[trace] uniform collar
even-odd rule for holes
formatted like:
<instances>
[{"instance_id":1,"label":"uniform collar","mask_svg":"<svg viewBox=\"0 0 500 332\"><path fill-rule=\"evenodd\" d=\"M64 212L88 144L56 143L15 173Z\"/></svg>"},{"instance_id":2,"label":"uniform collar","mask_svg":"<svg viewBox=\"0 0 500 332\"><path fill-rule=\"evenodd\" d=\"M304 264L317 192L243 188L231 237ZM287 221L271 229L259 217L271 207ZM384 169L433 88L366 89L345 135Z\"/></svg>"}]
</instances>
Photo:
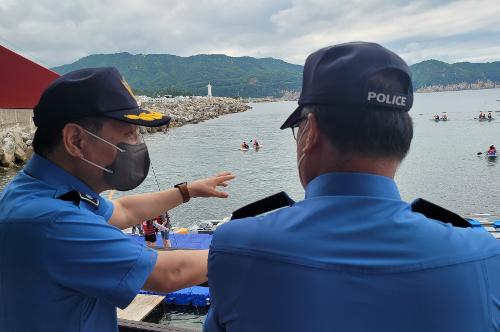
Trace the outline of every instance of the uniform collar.
<instances>
[{"instance_id":1,"label":"uniform collar","mask_svg":"<svg viewBox=\"0 0 500 332\"><path fill-rule=\"evenodd\" d=\"M90 187L80 180L59 166L38 154L34 153L32 157L24 169L24 172L40 180L57 189L56 197L57 196L71 190L75 190L84 193L89 194L94 197L98 197L98 194L93 191Z\"/></svg>"},{"instance_id":2,"label":"uniform collar","mask_svg":"<svg viewBox=\"0 0 500 332\"><path fill-rule=\"evenodd\" d=\"M319 196L369 196L382 197L392 199L401 200L399 191L394 180L388 177L365 173L327 173L319 176L312 180L306 187L306 199Z\"/></svg>"}]
</instances>

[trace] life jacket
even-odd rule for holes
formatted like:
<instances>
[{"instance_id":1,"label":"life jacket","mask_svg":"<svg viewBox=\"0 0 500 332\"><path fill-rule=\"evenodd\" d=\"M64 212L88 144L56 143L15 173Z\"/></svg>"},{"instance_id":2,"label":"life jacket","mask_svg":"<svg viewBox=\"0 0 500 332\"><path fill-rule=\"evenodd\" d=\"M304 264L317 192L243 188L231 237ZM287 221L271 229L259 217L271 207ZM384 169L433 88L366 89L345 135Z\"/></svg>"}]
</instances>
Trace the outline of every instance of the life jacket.
<instances>
[{"instance_id":1,"label":"life jacket","mask_svg":"<svg viewBox=\"0 0 500 332\"><path fill-rule=\"evenodd\" d=\"M153 224L153 220L147 220L142 223L143 229L144 234L147 235L151 235L156 234L157 231Z\"/></svg>"}]
</instances>

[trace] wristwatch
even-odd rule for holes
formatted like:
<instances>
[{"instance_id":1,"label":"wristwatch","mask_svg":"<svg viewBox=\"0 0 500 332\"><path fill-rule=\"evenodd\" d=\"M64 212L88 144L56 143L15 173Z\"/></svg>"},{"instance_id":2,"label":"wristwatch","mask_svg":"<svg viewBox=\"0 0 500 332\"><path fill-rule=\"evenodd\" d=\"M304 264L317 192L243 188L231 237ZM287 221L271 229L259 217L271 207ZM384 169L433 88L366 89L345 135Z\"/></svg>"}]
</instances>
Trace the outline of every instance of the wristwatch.
<instances>
[{"instance_id":1,"label":"wristwatch","mask_svg":"<svg viewBox=\"0 0 500 332\"><path fill-rule=\"evenodd\" d=\"M184 182L174 185L175 188L178 188L182 196L183 202L184 203L188 202L190 199L190 195L187 186L187 182Z\"/></svg>"}]
</instances>

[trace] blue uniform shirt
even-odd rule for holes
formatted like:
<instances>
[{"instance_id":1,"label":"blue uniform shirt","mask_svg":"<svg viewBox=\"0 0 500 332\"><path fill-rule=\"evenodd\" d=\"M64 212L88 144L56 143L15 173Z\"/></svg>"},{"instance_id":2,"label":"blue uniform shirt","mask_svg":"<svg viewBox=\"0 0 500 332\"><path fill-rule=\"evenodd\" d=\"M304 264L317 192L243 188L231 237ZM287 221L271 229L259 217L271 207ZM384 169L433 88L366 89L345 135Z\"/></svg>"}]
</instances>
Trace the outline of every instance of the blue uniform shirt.
<instances>
[{"instance_id":1,"label":"blue uniform shirt","mask_svg":"<svg viewBox=\"0 0 500 332\"><path fill-rule=\"evenodd\" d=\"M97 194L81 181L51 162L36 154L0 195L0 331L117 331L116 307L125 308L140 290L156 263L157 253L125 235L122 231L108 223L113 211L113 204ZM99 200L98 207L90 200L68 201L57 198L74 190Z\"/></svg>"},{"instance_id":2,"label":"blue uniform shirt","mask_svg":"<svg viewBox=\"0 0 500 332\"><path fill-rule=\"evenodd\" d=\"M291 206L267 215L232 221L219 227L214 235L210 249L208 271L212 305L204 325L205 331L311 331L452 332L500 331L500 248L497 241L487 232L456 228L448 224L429 219L421 214L412 212L410 205L401 200L396 184L391 178L359 173L330 173L317 177L306 187L306 199Z\"/></svg>"}]
</instances>

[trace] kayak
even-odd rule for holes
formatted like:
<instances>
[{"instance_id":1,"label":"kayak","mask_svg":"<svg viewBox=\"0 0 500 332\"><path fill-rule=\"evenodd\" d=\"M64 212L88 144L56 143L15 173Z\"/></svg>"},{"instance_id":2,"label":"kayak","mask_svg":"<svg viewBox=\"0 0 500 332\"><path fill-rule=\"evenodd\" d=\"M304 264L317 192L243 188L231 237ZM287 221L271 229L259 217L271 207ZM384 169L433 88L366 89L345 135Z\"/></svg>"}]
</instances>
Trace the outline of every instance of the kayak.
<instances>
[{"instance_id":1,"label":"kayak","mask_svg":"<svg viewBox=\"0 0 500 332\"><path fill-rule=\"evenodd\" d=\"M242 151L247 151L250 149L248 148L241 148L240 146L239 150Z\"/></svg>"},{"instance_id":2,"label":"kayak","mask_svg":"<svg viewBox=\"0 0 500 332\"><path fill-rule=\"evenodd\" d=\"M257 150L263 147L263 145L261 144L257 146L252 147Z\"/></svg>"}]
</instances>

